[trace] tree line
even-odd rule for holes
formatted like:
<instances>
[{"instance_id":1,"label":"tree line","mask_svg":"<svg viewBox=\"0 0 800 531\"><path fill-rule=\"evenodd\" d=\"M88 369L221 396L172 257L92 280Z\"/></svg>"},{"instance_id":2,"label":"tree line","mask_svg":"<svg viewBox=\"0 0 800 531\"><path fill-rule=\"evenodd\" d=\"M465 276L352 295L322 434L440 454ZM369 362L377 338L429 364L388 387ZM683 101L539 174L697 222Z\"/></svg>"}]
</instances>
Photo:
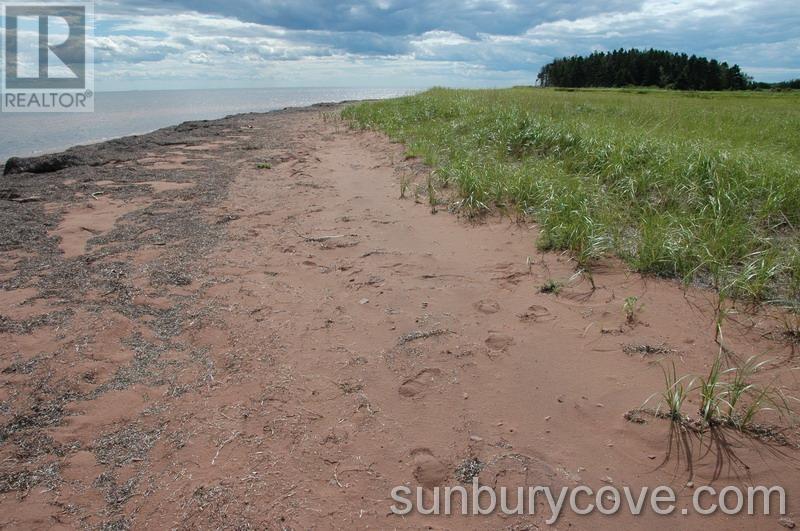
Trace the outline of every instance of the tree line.
<instances>
[{"instance_id":1,"label":"tree line","mask_svg":"<svg viewBox=\"0 0 800 531\"><path fill-rule=\"evenodd\" d=\"M753 80L742 71L738 65L686 54L651 49L646 51L621 49L610 52L595 52L588 56L576 56L557 59L543 67L538 76L539 85L546 87L609 87L644 86L683 90L745 90L753 87Z\"/></svg>"},{"instance_id":2,"label":"tree line","mask_svg":"<svg viewBox=\"0 0 800 531\"><path fill-rule=\"evenodd\" d=\"M751 88L756 89L762 89L779 90L777 91L786 90L800 90L800 79L794 79L794 80L772 83L756 82L752 83Z\"/></svg>"}]
</instances>

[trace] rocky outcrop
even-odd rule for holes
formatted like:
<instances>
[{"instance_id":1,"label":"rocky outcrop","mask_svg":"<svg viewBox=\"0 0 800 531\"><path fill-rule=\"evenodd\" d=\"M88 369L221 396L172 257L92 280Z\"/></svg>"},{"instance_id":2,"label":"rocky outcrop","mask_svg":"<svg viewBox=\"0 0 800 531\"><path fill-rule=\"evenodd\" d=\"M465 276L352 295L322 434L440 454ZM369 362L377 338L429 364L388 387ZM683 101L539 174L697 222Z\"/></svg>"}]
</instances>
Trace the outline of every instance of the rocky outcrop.
<instances>
[{"instance_id":1,"label":"rocky outcrop","mask_svg":"<svg viewBox=\"0 0 800 531\"><path fill-rule=\"evenodd\" d=\"M79 157L67 152L48 155L27 158L13 157L9 158L6 162L3 174L6 175L24 173L32 173L37 174L54 172L63 169L84 164L84 161Z\"/></svg>"}]
</instances>

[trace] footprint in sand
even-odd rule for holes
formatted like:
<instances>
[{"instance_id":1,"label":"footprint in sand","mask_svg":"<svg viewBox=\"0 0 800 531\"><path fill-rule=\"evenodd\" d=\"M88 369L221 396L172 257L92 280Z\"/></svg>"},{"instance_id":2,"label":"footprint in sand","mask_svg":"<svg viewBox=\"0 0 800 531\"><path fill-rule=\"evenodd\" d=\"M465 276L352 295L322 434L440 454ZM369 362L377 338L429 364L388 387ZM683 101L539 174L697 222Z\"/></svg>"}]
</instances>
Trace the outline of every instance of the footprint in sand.
<instances>
[{"instance_id":1,"label":"footprint in sand","mask_svg":"<svg viewBox=\"0 0 800 531\"><path fill-rule=\"evenodd\" d=\"M563 480L558 470L548 463L543 456L529 455L524 455L513 453L494 455L481 471L479 476L481 483L490 484L496 487L506 487L511 491L518 486L529 484L531 478L536 478L536 484L549 487L557 492L563 487Z\"/></svg>"},{"instance_id":2,"label":"footprint in sand","mask_svg":"<svg viewBox=\"0 0 800 531\"><path fill-rule=\"evenodd\" d=\"M417 396L424 392L429 387L433 385L438 380L442 373L441 369L424 369L412 378L405 380L399 388L399 393L400 395L408 398Z\"/></svg>"},{"instance_id":3,"label":"footprint in sand","mask_svg":"<svg viewBox=\"0 0 800 531\"><path fill-rule=\"evenodd\" d=\"M555 320L555 318L546 307L538 305L532 305L527 310L527 311L519 315L520 320L524 322L546 322Z\"/></svg>"},{"instance_id":4,"label":"footprint in sand","mask_svg":"<svg viewBox=\"0 0 800 531\"><path fill-rule=\"evenodd\" d=\"M480 312L484 314L494 314L500 311L500 305L496 301L490 300L481 300L474 304L476 309Z\"/></svg>"},{"instance_id":5,"label":"footprint in sand","mask_svg":"<svg viewBox=\"0 0 800 531\"><path fill-rule=\"evenodd\" d=\"M428 448L416 448L411 453L415 467L413 475L420 485L427 488L432 488L444 484L448 476L448 470L446 466L438 460Z\"/></svg>"},{"instance_id":6,"label":"footprint in sand","mask_svg":"<svg viewBox=\"0 0 800 531\"><path fill-rule=\"evenodd\" d=\"M488 348L495 351L503 351L507 350L510 346L514 344L514 338L508 335L492 332L491 331L489 337L484 341Z\"/></svg>"}]
</instances>

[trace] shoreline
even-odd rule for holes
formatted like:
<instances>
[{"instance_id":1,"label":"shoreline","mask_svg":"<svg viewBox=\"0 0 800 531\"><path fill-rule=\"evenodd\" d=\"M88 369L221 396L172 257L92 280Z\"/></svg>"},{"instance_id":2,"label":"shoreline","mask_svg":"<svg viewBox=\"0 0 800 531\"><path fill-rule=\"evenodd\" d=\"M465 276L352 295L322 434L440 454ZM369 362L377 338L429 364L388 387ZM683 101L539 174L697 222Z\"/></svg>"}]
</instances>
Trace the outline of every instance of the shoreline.
<instances>
[{"instance_id":1,"label":"shoreline","mask_svg":"<svg viewBox=\"0 0 800 531\"><path fill-rule=\"evenodd\" d=\"M0 119L6 129L15 132L0 150L2 162L13 156L34 156L53 153L75 146L137 134L143 134L186 121L223 118L232 115L249 112L267 112L325 102L332 102L404 96L414 91L405 89L308 89L258 89L143 91L101 93L94 113L3 113Z\"/></svg>"},{"instance_id":2,"label":"shoreline","mask_svg":"<svg viewBox=\"0 0 800 531\"><path fill-rule=\"evenodd\" d=\"M4 166L12 159L22 160L56 156L74 150L82 148L90 148L107 143L135 137L141 137L157 133L164 130L177 128L186 123L201 122L212 122L247 115L262 115L294 111L319 107L325 108L329 106L336 107L361 102L376 101L372 99L348 100L336 102L322 102L304 106L283 108L260 112L255 111L229 114L218 118L187 120L177 123L138 133L127 133L123 135L87 141L83 143L73 144L61 147L39 151L23 155L12 155L4 159L0 158L0 166Z\"/></svg>"}]
</instances>

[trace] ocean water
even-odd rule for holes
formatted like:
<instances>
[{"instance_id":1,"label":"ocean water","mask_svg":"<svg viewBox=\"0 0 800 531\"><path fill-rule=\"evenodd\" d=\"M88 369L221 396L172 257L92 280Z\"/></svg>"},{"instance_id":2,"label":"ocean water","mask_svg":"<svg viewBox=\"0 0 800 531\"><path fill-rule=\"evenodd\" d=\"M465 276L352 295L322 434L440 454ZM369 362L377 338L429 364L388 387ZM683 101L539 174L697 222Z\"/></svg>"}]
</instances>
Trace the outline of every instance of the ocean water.
<instances>
[{"instance_id":1,"label":"ocean water","mask_svg":"<svg viewBox=\"0 0 800 531\"><path fill-rule=\"evenodd\" d=\"M390 98L409 94L414 91L403 89L304 88L283 89L262 89L179 90L171 91L141 91L96 93L95 113L0 113L0 163L12 156L27 156L58 151L74 145L86 144L134 134L141 134L189 120L214 119L237 113L262 112L297 106L305 106L317 103L351 100Z\"/></svg>"}]
</instances>

